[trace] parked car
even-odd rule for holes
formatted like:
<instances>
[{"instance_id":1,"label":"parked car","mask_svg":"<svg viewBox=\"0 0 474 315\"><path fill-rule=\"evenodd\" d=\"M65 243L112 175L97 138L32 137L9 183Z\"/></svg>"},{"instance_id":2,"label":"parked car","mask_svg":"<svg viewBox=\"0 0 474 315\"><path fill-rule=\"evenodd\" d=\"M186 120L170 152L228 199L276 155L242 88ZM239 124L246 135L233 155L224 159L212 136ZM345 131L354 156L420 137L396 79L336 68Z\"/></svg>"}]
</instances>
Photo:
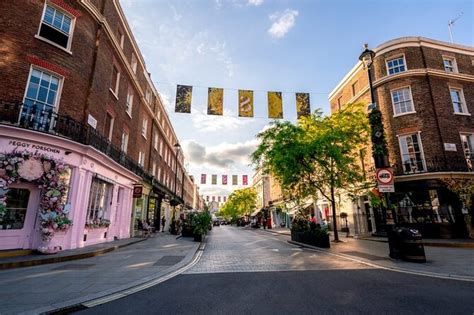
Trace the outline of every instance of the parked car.
<instances>
[{"instance_id":1,"label":"parked car","mask_svg":"<svg viewBox=\"0 0 474 315\"><path fill-rule=\"evenodd\" d=\"M220 226L220 221L218 220L214 220L213 222L213 226Z\"/></svg>"}]
</instances>

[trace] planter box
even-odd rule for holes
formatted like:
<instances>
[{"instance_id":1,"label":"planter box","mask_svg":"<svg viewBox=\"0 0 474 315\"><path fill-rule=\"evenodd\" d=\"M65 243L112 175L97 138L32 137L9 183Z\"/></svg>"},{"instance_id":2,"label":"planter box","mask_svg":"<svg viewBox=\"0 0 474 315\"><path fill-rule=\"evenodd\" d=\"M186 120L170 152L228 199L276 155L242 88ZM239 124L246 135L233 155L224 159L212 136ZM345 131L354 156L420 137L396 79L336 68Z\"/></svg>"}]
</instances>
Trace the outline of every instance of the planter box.
<instances>
[{"instance_id":1,"label":"planter box","mask_svg":"<svg viewBox=\"0 0 474 315\"><path fill-rule=\"evenodd\" d=\"M303 232L291 231L291 237L292 241L298 242L318 247L323 248L330 248L330 245L329 234L327 234L323 236L317 237L309 232Z\"/></svg>"},{"instance_id":2,"label":"planter box","mask_svg":"<svg viewBox=\"0 0 474 315\"><path fill-rule=\"evenodd\" d=\"M201 242L203 241L205 236L201 234L194 234L194 241L197 242Z\"/></svg>"},{"instance_id":3,"label":"planter box","mask_svg":"<svg viewBox=\"0 0 474 315\"><path fill-rule=\"evenodd\" d=\"M193 227L183 227L181 235L183 236L181 237L193 237L194 235L193 231Z\"/></svg>"}]
</instances>

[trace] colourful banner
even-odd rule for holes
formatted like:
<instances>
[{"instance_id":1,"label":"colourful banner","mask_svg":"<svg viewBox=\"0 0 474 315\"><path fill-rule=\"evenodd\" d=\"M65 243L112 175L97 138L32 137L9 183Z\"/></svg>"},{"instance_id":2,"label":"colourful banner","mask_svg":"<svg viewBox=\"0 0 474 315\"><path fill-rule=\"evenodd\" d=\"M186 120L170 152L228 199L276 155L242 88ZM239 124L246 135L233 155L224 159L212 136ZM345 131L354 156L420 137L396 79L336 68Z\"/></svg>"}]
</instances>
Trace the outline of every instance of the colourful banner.
<instances>
[{"instance_id":1,"label":"colourful banner","mask_svg":"<svg viewBox=\"0 0 474 315\"><path fill-rule=\"evenodd\" d=\"M268 116L269 118L278 119L282 119L283 117L282 93L280 92L269 92L267 93L268 97Z\"/></svg>"},{"instance_id":2,"label":"colourful banner","mask_svg":"<svg viewBox=\"0 0 474 315\"><path fill-rule=\"evenodd\" d=\"M227 200L227 196L224 196L223 199L224 202L228 201Z\"/></svg>"},{"instance_id":3,"label":"colourful banner","mask_svg":"<svg viewBox=\"0 0 474 315\"><path fill-rule=\"evenodd\" d=\"M222 185L227 185L227 175L222 175Z\"/></svg>"},{"instance_id":4,"label":"colourful banner","mask_svg":"<svg viewBox=\"0 0 474 315\"><path fill-rule=\"evenodd\" d=\"M206 174L201 174L201 184L206 184Z\"/></svg>"},{"instance_id":5,"label":"colourful banner","mask_svg":"<svg viewBox=\"0 0 474 315\"><path fill-rule=\"evenodd\" d=\"M218 196L218 200L216 201L221 202L221 196Z\"/></svg>"},{"instance_id":6,"label":"colourful banner","mask_svg":"<svg viewBox=\"0 0 474 315\"><path fill-rule=\"evenodd\" d=\"M297 117L298 119L303 116L309 116L310 114L310 94L308 93L296 93L296 97Z\"/></svg>"},{"instance_id":7,"label":"colourful banner","mask_svg":"<svg viewBox=\"0 0 474 315\"><path fill-rule=\"evenodd\" d=\"M212 175L212 185L216 185L217 183L217 175Z\"/></svg>"},{"instance_id":8,"label":"colourful banner","mask_svg":"<svg viewBox=\"0 0 474 315\"><path fill-rule=\"evenodd\" d=\"M238 91L239 103L239 117L253 117L253 91L249 90L240 90Z\"/></svg>"},{"instance_id":9,"label":"colourful banner","mask_svg":"<svg viewBox=\"0 0 474 315\"><path fill-rule=\"evenodd\" d=\"M215 196L212 196L212 201L215 201Z\"/></svg>"},{"instance_id":10,"label":"colourful banner","mask_svg":"<svg viewBox=\"0 0 474 315\"><path fill-rule=\"evenodd\" d=\"M248 185L248 175L243 175L242 178L243 185Z\"/></svg>"},{"instance_id":11,"label":"colourful banner","mask_svg":"<svg viewBox=\"0 0 474 315\"><path fill-rule=\"evenodd\" d=\"M210 197L208 196L206 196L206 201L209 202L210 201Z\"/></svg>"},{"instance_id":12,"label":"colourful banner","mask_svg":"<svg viewBox=\"0 0 474 315\"><path fill-rule=\"evenodd\" d=\"M191 113L192 90L192 86L180 85L177 86L176 101L175 108L175 112L182 113Z\"/></svg>"},{"instance_id":13,"label":"colourful banner","mask_svg":"<svg viewBox=\"0 0 474 315\"><path fill-rule=\"evenodd\" d=\"M238 175L232 175L232 185L238 185Z\"/></svg>"},{"instance_id":14,"label":"colourful banner","mask_svg":"<svg viewBox=\"0 0 474 315\"><path fill-rule=\"evenodd\" d=\"M208 88L208 114L211 115L223 115L223 89L221 88Z\"/></svg>"}]
</instances>

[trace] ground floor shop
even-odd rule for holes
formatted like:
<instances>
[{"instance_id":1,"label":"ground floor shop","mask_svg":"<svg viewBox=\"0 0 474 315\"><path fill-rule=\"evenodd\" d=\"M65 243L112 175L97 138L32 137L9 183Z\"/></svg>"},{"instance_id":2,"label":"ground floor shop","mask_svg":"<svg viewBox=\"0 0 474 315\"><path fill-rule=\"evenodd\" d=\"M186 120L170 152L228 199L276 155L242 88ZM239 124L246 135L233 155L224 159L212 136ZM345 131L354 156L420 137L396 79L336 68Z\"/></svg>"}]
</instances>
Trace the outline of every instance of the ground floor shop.
<instances>
[{"instance_id":1,"label":"ground floor shop","mask_svg":"<svg viewBox=\"0 0 474 315\"><path fill-rule=\"evenodd\" d=\"M13 249L35 249L41 246L59 249L71 249L130 237L131 212L133 199L133 186L139 179L138 177L94 149L65 139L32 131L5 126L0 126L0 157L2 161L0 168L0 250Z\"/></svg>"}]
</instances>

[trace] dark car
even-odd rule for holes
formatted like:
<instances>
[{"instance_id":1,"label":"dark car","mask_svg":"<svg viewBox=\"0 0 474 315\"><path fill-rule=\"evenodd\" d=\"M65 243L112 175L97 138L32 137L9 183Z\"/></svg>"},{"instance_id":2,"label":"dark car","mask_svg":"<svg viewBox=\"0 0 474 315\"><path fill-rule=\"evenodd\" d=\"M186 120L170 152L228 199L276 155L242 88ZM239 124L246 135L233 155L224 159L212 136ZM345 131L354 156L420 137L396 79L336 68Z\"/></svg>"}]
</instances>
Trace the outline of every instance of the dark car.
<instances>
[{"instance_id":1,"label":"dark car","mask_svg":"<svg viewBox=\"0 0 474 315\"><path fill-rule=\"evenodd\" d=\"M213 222L213 226L220 226L220 222L218 220L214 220Z\"/></svg>"}]
</instances>

